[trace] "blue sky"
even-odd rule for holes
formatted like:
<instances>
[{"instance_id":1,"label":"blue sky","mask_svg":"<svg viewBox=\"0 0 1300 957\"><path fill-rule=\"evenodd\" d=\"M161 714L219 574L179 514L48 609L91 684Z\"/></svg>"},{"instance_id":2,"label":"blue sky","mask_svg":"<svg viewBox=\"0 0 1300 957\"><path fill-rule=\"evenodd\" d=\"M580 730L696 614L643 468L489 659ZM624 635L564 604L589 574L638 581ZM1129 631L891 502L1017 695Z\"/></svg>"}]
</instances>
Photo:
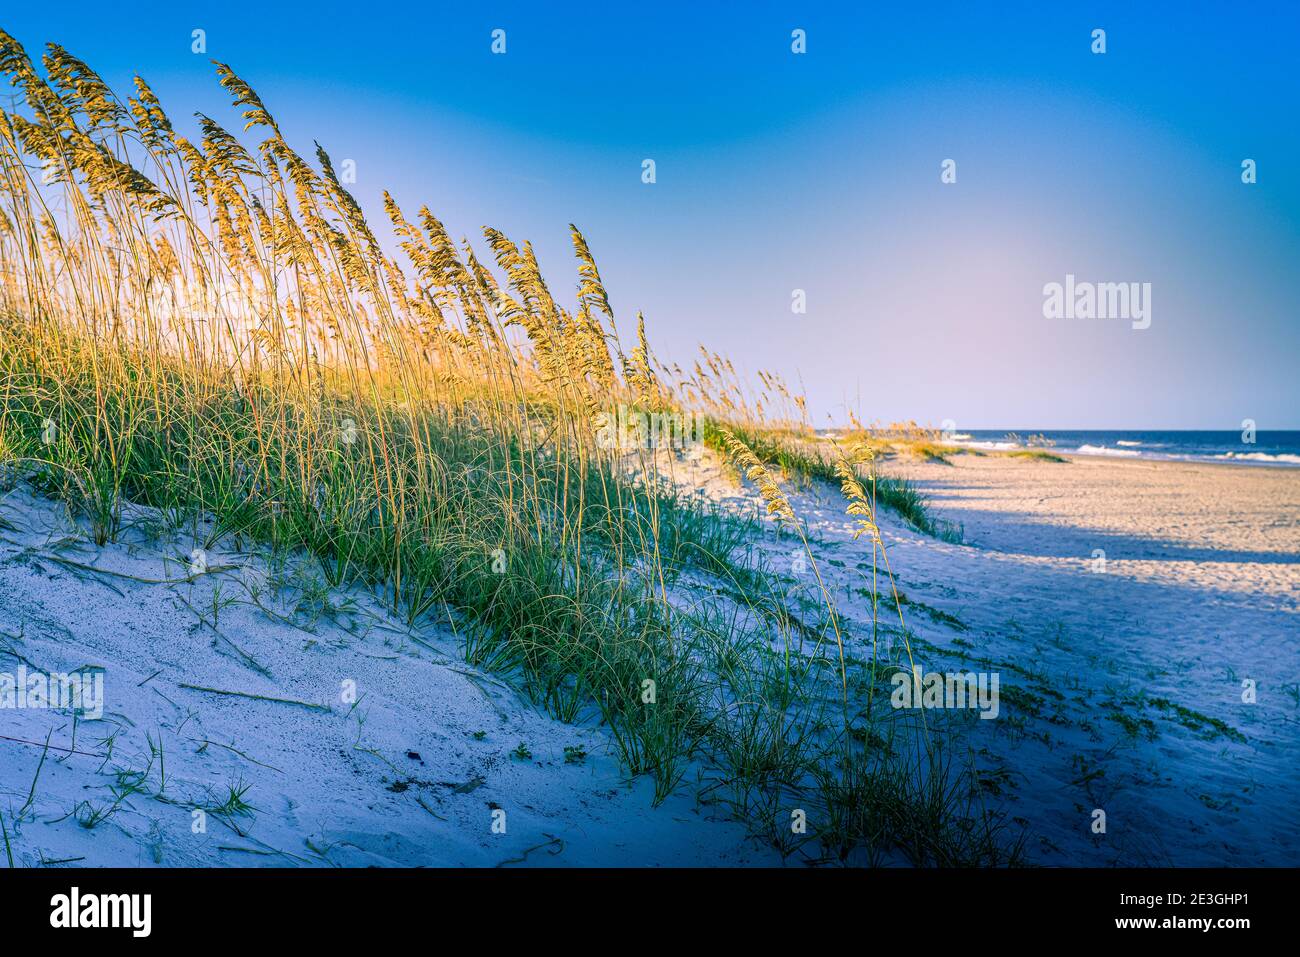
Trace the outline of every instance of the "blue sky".
<instances>
[{"instance_id":1,"label":"blue sky","mask_svg":"<svg viewBox=\"0 0 1300 957\"><path fill-rule=\"evenodd\" d=\"M177 120L198 109L236 125L207 60L226 60L259 91L291 140L306 151L317 138L335 158L357 161L356 194L381 227L379 192L387 187L410 214L426 201L454 234L476 238L485 223L535 244L553 290L573 288L569 221L587 233L621 319L644 309L658 352L689 361L700 341L748 368L773 368L805 386L818 424L842 419L846 402L868 419L954 420L960 428L1226 428L1253 417L1262 429L1300 427L1300 319L1295 282L1300 270L1299 8L1295 5L1017 3L920 5L909 12L872 5L731 4L448 4L312 3L301 16L280 5L136 4L128 15L108 4L6 10L0 22L35 54L48 39L61 43L125 92L134 71L148 79ZM1124 321L1048 320L1042 314L1043 286L1072 274L1085 281L1152 283L1152 327L1138 331ZM207 57L190 53L193 29L207 31ZM792 29L807 31L807 54L790 52ZM492 29L506 30L507 54L491 54ZM1106 29L1107 53L1090 52L1092 29ZM1257 161L1258 183L1241 183L1241 161ZM807 314L791 313L792 290L806 290ZM943 160L956 160L957 183L940 183ZM643 159L655 159L657 183L641 183Z\"/></svg>"}]
</instances>

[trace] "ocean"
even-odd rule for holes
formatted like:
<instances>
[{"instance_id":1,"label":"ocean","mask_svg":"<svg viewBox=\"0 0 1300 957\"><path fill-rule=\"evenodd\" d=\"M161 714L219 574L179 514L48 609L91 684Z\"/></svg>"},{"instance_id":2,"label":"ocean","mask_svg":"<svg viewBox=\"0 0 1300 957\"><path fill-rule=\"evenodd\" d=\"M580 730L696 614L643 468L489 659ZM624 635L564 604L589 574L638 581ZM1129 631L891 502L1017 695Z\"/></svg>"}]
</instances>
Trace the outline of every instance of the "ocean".
<instances>
[{"instance_id":1,"label":"ocean","mask_svg":"<svg viewBox=\"0 0 1300 957\"><path fill-rule=\"evenodd\" d=\"M1012 430L974 430L945 433L944 441L976 448L1007 450L1031 447L1029 436L1042 436L1050 442L1052 450L1070 453L1143 459L1186 460L1261 466L1300 467L1300 431L1257 431L1253 437L1240 431L1200 431L1084 430L1016 429Z\"/></svg>"}]
</instances>

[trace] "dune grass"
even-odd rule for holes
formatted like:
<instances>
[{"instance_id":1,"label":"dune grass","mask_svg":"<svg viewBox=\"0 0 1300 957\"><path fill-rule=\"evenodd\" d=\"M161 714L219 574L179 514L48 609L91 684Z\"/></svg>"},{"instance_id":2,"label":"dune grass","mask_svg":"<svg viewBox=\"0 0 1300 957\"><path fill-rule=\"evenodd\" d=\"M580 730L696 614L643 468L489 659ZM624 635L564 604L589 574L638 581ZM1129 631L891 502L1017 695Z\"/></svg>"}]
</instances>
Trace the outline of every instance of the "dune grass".
<instances>
[{"instance_id":1,"label":"dune grass","mask_svg":"<svg viewBox=\"0 0 1300 957\"><path fill-rule=\"evenodd\" d=\"M833 460L826 455L823 443L805 435L792 435L778 431L767 430L746 423L730 425L730 431L742 440L759 458L776 466L784 476L803 484L816 480L839 485L839 480ZM914 483L902 478L889 476L873 470L870 479L874 487L876 502L897 514L918 531L950 541L960 541L961 533L957 527L931 515L924 497ZM723 430L714 422L706 422L703 434L705 444L720 451L724 451ZM870 441L859 445L871 447Z\"/></svg>"},{"instance_id":2,"label":"dune grass","mask_svg":"<svg viewBox=\"0 0 1300 957\"><path fill-rule=\"evenodd\" d=\"M1031 460L1058 463L1066 463L1068 460L1059 455L1038 449L1023 449L1003 453L1005 457L1023 460Z\"/></svg>"},{"instance_id":3,"label":"dune grass","mask_svg":"<svg viewBox=\"0 0 1300 957\"><path fill-rule=\"evenodd\" d=\"M704 351L688 373L653 356L641 316L626 348L595 260L580 230L569 227L579 278L572 308L562 305L543 278L531 247L485 227L486 255L451 235L426 207L412 220L384 194L398 252L388 252L319 145L313 163L295 152L256 93L223 63L216 73L245 121L241 136L203 115L192 138L177 131L145 80L122 102L85 63L51 44L39 70L15 40L0 30L0 65L25 103L0 121L0 450L6 470L65 500L100 545L118 538L124 501L154 506L199 530L201 515L216 519L204 544L231 541L313 556L330 586L371 588L414 625L454 624L469 661L514 675L557 718L604 722L629 773L652 775L659 800L702 773L701 795L728 806L766 840L812 860L1004 863L1017 857L996 820L971 801L977 790L921 722L881 706L889 660L859 662L843 650L855 629L874 642L883 624L846 622L823 586L820 617L794 626L779 577L738 557L755 524L686 498L672 478L673 449L649 446L640 427L700 416L704 444L808 480L848 481L841 467L805 449L804 400L766 371L751 388L723 357ZM912 485L880 475L867 458L846 466L863 494L846 505L872 527L877 501L929 534L947 534ZM730 597L702 601L685 589L700 574L729 584ZM638 423L633 442L610 436L609 415ZM791 831L791 808L807 812L808 832ZM871 540L872 565L885 557L878 533ZM896 600L900 644L909 634Z\"/></svg>"}]
</instances>

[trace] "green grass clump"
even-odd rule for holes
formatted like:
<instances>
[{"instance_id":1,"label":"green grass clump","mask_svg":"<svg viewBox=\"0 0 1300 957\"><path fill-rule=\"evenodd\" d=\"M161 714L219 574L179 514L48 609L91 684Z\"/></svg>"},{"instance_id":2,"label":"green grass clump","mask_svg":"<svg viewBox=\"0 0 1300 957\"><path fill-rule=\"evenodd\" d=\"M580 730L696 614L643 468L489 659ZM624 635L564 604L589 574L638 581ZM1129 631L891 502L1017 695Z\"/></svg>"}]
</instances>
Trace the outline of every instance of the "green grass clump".
<instances>
[{"instance_id":1,"label":"green grass clump","mask_svg":"<svg viewBox=\"0 0 1300 957\"><path fill-rule=\"evenodd\" d=\"M1015 459L1043 461L1057 463L1066 463L1068 460L1058 455L1041 450L1035 449L1026 449L1002 453L1005 457Z\"/></svg>"},{"instance_id":2,"label":"green grass clump","mask_svg":"<svg viewBox=\"0 0 1300 957\"><path fill-rule=\"evenodd\" d=\"M728 428L764 461L776 465L784 476L806 484L815 479L838 484L839 480L832 462L807 442L778 431L728 424ZM915 484L904 478L874 474L872 482L876 499L881 505L896 513L915 529L946 541L959 542L962 537L961 529L952 523L931 516L924 497ZM721 425L712 421L706 421L702 437L706 445L719 451L725 451Z\"/></svg>"},{"instance_id":3,"label":"green grass clump","mask_svg":"<svg viewBox=\"0 0 1300 957\"><path fill-rule=\"evenodd\" d=\"M1163 698L1155 697L1147 700L1150 705L1165 714L1169 714L1182 725L1207 740L1223 737L1243 744L1248 739L1239 731L1220 719L1209 716Z\"/></svg>"}]
</instances>

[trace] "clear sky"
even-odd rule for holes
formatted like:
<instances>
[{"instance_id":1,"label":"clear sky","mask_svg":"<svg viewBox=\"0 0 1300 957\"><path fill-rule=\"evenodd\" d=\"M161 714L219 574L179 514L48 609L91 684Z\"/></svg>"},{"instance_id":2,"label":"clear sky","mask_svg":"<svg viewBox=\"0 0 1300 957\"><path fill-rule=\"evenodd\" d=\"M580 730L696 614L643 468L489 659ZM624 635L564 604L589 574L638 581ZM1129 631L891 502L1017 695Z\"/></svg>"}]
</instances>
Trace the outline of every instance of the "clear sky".
<instances>
[{"instance_id":1,"label":"clear sky","mask_svg":"<svg viewBox=\"0 0 1300 957\"><path fill-rule=\"evenodd\" d=\"M657 352L688 361L701 341L746 368L773 368L807 389L817 425L842 418L846 400L871 419L953 420L959 428L1234 428L1250 417L1263 429L1300 428L1300 5L1292 2L803 4L755 3L350 3L302 4L175 3L6 5L0 24L36 54L49 39L63 44L126 94L132 72L147 78L177 121L198 109L237 127L208 59L224 60L255 87L301 152L317 138L336 161L356 160L356 194L381 228L380 190L388 187L410 215L426 201L454 235L477 238L484 223L533 242L555 292L576 282L566 224L577 222L591 243L620 319L644 309ZM1043 287L1070 274L1080 281L1151 283L1151 328L1135 330L1128 321L1043 318ZM206 30L207 56L191 53L191 30ZM1258 182L1242 184L1241 162L1256 160ZM807 53L791 52L793 29L806 30ZM506 30L506 54L493 55L491 32ZM792 290L806 291L807 313L791 312ZM1106 30L1106 53L1090 52L1095 28ZM956 183L940 182L945 159L956 161ZM641 182L645 158L655 160L657 183Z\"/></svg>"}]
</instances>

